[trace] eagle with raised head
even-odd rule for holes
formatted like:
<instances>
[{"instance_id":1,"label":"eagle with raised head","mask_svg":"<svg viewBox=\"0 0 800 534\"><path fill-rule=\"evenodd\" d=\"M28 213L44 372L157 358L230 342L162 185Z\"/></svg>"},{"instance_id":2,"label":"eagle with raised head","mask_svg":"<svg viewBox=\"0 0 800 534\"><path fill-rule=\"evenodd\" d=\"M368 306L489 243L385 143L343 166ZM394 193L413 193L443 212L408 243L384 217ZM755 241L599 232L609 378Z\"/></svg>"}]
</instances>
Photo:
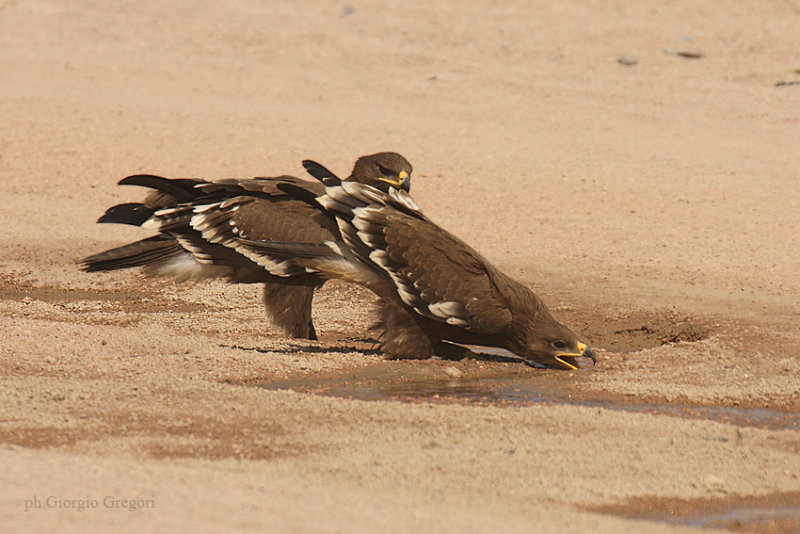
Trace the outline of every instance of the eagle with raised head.
<instances>
[{"instance_id":1,"label":"eagle with raised head","mask_svg":"<svg viewBox=\"0 0 800 534\"><path fill-rule=\"evenodd\" d=\"M97 222L130 224L158 232L154 236L78 260L80 268L89 272L141 267L147 275L170 276L180 280L201 280L211 278L222 278L234 283L264 283L264 305L273 323L289 337L317 339L312 319L312 302L314 293L327 279L318 272L309 270L290 259L255 254L240 245L241 238L263 241L321 242L339 239L339 232L335 218L307 201L325 193L323 184L290 176L244 179L229 179L212 182L200 179L170 179L152 175L134 175L121 180L118 184L143 186L152 189L143 202L119 204L109 209ZM412 166L400 153L384 152L358 158L346 182L359 183L381 192L396 190L409 191ZM320 173L331 173L318 163L307 161L305 166Z\"/></svg>"}]
</instances>

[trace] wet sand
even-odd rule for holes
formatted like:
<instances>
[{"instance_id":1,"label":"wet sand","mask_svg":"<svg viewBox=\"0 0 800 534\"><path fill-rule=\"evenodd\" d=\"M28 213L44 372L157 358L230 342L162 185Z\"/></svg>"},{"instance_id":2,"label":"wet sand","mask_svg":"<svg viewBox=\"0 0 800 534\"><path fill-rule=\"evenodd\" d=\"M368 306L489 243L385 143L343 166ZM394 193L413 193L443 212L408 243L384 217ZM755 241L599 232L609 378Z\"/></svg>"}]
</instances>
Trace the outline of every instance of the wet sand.
<instances>
[{"instance_id":1,"label":"wet sand","mask_svg":"<svg viewBox=\"0 0 800 534\"><path fill-rule=\"evenodd\" d=\"M695 2L544 3L420 2L361 5L235 2L221 5L0 2L0 224L0 469L0 521L4 532L62 531L333 532L680 532L688 525L771 533L796 531L800 475L798 417L800 410L800 168L799 11L791 3L731 2L699 7ZM142 190L114 185L134 172L215 178L304 173L300 161L310 157L345 175L358 155L397 150L413 163L412 194L430 217L539 293L557 316L599 350L597 367L561 373L498 360L387 362L375 350L370 294L340 283L326 284L314 303L319 342L288 340L276 335L264 315L257 286L147 280L134 271L92 275L78 272L74 259L147 236L141 229L93 224L109 205L141 199Z\"/></svg>"}]
</instances>

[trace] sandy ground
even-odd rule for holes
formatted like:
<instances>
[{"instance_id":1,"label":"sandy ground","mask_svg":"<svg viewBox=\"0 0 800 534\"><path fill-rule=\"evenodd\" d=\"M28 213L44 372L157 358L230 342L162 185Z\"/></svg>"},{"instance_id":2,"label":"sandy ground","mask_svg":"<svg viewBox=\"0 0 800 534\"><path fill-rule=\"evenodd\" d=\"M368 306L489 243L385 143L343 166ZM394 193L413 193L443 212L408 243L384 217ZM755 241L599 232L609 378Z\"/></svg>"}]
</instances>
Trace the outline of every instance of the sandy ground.
<instances>
[{"instance_id":1,"label":"sandy ground","mask_svg":"<svg viewBox=\"0 0 800 534\"><path fill-rule=\"evenodd\" d=\"M789 1L444 2L144 2L126 3L5 0L0 3L0 373L0 522L3 532L173 531L218 532L677 532L685 528L596 512L631 503L800 493L800 436L795 428L773 428L579 405L364 401L250 387L255 384L342 371L368 365L392 367L370 349L368 294L335 283L325 287L314 310L321 343L286 341L273 333L262 312L258 287L145 280L136 272L92 275L77 272L73 259L146 236L135 228L97 226L94 221L111 204L139 199L141 191L115 186L116 180L137 172L213 178L302 173L301 159L314 158L345 175L357 156L383 150L399 151L415 165L412 193L429 216L473 245L499 266L537 290L560 318L602 350L596 369L556 374L503 363L418 362L419 369L440 377L449 364L466 373L509 370L581 390L636 401L800 411L800 83L800 7ZM666 48L702 53L697 60L665 52ZM635 56L634 66L617 62L624 55Z\"/></svg>"}]
</instances>

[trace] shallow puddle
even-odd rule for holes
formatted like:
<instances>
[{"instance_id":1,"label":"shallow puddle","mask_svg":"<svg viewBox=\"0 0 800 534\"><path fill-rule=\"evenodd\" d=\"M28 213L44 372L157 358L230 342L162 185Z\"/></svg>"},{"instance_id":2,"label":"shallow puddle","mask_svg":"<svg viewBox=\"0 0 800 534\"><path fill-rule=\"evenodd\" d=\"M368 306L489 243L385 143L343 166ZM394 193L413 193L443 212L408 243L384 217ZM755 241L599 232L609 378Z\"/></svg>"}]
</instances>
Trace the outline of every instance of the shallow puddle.
<instances>
[{"instance_id":1,"label":"shallow puddle","mask_svg":"<svg viewBox=\"0 0 800 534\"><path fill-rule=\"evenodd\" d=\"M258 385L269 390L290 390L321 395L373 401L426 402L475 405L524 406L539 404L564 404L686 418L711 420L742 426L772 429L800 429L800 412L767 409L718 406L703 406L663 402L643 402L631 396L605 394L592 391L586 386L592 372L586 369L574 372L533 369L521 365L497 364L460 361L456 366L451 362L430 360L413 362L403 361L383 362L354 370L312 374L304 377ZM594 508L590 511L695 528L721 529L736 532L767 534L800 534L800 493L785 493L755 497L725 497L718 499L685 500L657 497L634 498L625 503ZM724 441L737 438L714 437L709 439Z\"/></svg>"},{"instance_id":2,"label":"shallow puddle","mask_svg":"<svg viewBox=\"0 0 800 534\"><path fill-rule=\"evenodd\" d=\"M451 363L438 361L416 362L397 361L381 363L353 370L314 374L303 377L260 384L264 388L274 390L290 389L296 391L336 397L374 401L379 400L490 405L523 406L538 404L565 404L697 419L706 419L744 426L774 429L800 429L800 412L724 406L703 406L661 402L643 402L632 396L605 394L589 390L583 386L590 370L571 372L531 369L520 365L480 364L459 362L459 368L467 368L464 372L453 367Z\"/></svg>"},{"instance_id":3,"label":"shallow puddle","mask_svg":"<svg viewBox=\"0 0 800 534\"><path fill-rule=\"evenodd\" d=\"M725 497L714 499L687 500L661 497L641 497L632 499L625 503L594 508L589 510L602 513L652 521L663 522L697 528L726 529L735 532L742 532L766 534L781 534L800 533L800 493L780 493L770 495L746 497Z\"/></svg>"}]
</instances>

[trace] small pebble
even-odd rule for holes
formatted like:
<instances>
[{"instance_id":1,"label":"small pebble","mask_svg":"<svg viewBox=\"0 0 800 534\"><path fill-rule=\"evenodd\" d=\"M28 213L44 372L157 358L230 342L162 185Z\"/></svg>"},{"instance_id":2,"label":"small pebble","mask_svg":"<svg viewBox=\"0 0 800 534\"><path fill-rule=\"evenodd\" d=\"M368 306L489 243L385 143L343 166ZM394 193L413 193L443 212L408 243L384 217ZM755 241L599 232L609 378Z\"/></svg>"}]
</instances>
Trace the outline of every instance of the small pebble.
<instances>
[{"instance_id":1,"label":"small pebble","mask_svg":"<svg viewBox=\"0 0 800 534\"><path fill-rule=\"evenodd\" d=\"M458 369L458 368L452 366L445 368L444 373L448 376L449 376L453 378L459 378L463 376L463 372Z\"/></svg>"},{"instance_id":2,"label":"small pebble","mask_svg":"<svg viewBox=\"0 0 800 534\"><path fill-rule=\"evenodd\" d=\"M618 63L627 66L633 66L638 63L638 59L635 55L626 54L618 58Z\"/></svg>"}]
</instances>

